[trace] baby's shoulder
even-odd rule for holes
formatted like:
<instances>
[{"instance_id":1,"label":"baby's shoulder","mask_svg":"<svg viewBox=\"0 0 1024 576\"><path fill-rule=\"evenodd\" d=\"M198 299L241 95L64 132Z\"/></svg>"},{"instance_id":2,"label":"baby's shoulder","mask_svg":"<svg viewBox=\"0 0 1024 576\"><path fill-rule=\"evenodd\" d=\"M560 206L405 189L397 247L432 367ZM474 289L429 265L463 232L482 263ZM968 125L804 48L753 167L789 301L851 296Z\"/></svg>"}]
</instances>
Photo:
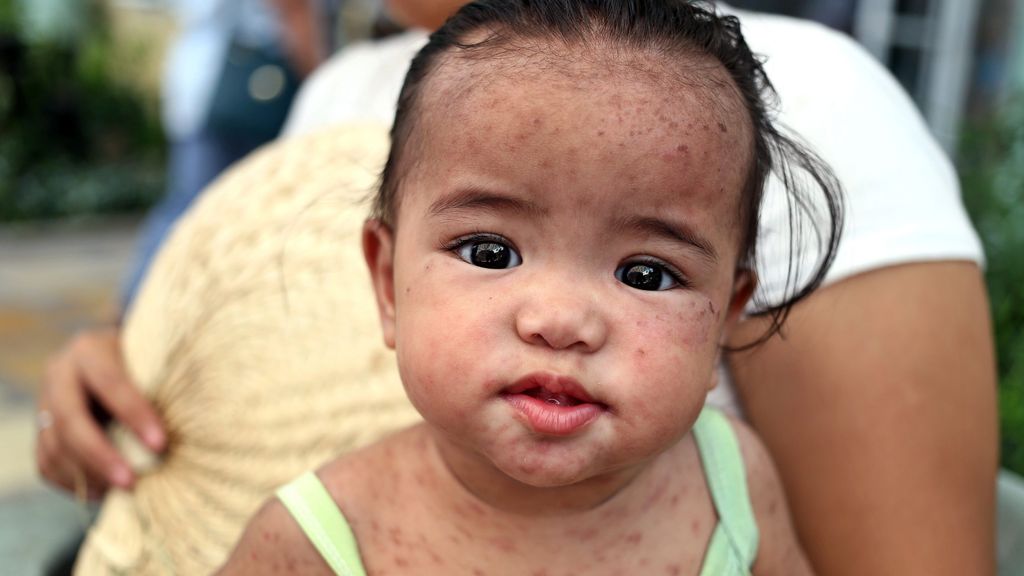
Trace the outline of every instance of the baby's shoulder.
<instances>
[{"instance_id":1,"label":"baby's shoulder","mask_svg":"<svg viewBox=\"0 0 1024 576\"><path fill-rule=\"evenodd\" d=\"M746 422L725 414L725 419L737 442L745 473L748 496L759 524L763 523L762 516L769 512L785 506L780 479L770 454L757 433Z\"/></svg>"},{"instance_id":2,"label":"baby's shoulder","mask_svg":"<svg viewBox=\"0 0 1024 576\"><path fill-rule=\"evenodd\" d=\"M750 502L758 528L759 538L756 560L753 569L753 574L810 574L807 562L797 542L779 474L768 450L758 435L749 425L735 418L726 417L735 435L744 464Z\"/></svg>"},{"instance_id":3,"label":"baby's shoulder","mask_svg":"<svg viewBox=\"0 0 1024 576\"><path fill-rule=\"evenodd\" d=\"M773 481L777 483L777 473L769 452L757 433L746 422L726 414L725 418L733 432L740 450L746 473L748 486L751 492L751 499L755 498L754 492L770 486Z\"/></svg>"},{"instance_id":4,"label":"baby's shoulder","mask_svg":"<svg viewBox=\"0 0 1024 576\"><path fill-rule=\"evenodd\" d=\"M316 471L316 481L321 484L346 523L358 536L360 523L389 513L389 503L402 500L394 496L400 492L403 457L410 449L410 433L401 432L357 451L339 456ZM267 500L250 521L228 562L218 574L226 575L273 574L332 574L331 570L295 517L279 496L274 496ZM310 478L295 480L292 484L301 499L309 496Z\"/></svg>"},{"instance_id":5,"label":"baby's shoulder","mask_svg":"<svg viewBox=\"0 0 1024 576\"><path fill-rule=\"evenodd\" d=\"M300 574L332 574L331 570L279 498L271 498L265 502L250 521L225 565L217 572L218 576Z\"/></svg>"}]
</instances>

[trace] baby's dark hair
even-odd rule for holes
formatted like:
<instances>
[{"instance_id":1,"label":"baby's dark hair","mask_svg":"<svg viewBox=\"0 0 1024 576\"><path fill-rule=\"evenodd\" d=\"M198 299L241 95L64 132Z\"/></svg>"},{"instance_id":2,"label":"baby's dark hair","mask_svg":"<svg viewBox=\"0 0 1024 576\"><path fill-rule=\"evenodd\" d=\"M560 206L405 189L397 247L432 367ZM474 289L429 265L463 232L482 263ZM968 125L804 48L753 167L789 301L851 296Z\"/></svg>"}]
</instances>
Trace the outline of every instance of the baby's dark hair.
<instances>
[{"instance_id":1,"label":"baby's dark hair","mask_svg":"<svg viewBox=\"0 0 1024 576\"><path fill-rule=\"evenodd\" d=\"M392 130L392 146L373 205L373 216L393 228L399 206L398 187L406 169L402 162L416 125L421 89L429 75L437 69L445 53L481 60L506 56L519 40L549 41L565 46L611 46L668 56L710 58L720 64L730 77L747 112L753 135L752 157L740 203L741 242L738 267L755 270L760 209L769 174L776 173L786 188L789 231L789 263L781 302L755 301L756 315L766 316L771 322L761 338L741 348L757 345L779 331L792 306L804 298L820 285L835 256L842 225L842 198L840 187L829 169L816 155L774 126L769 112L778 98L758 59L748 48L735 17L717 15L710 3L681 0L478 0L463 7L434 33L413 60L402 89ZM799 253L804 243L807 221L812 225L818 256L814 269L802 280ZM806 187L817 191L824 203L816 203Z\"/></svg>"}]
</instances>

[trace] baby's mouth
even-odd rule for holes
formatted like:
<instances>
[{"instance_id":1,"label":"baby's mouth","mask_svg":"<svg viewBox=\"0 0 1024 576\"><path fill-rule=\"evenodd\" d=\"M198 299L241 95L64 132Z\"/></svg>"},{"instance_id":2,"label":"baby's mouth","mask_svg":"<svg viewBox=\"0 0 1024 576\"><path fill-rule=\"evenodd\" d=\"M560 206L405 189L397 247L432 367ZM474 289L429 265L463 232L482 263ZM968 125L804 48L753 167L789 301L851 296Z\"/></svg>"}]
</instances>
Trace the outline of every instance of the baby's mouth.
<instances>
[{"instance_id":1,"label":"baby's mouth","mask_svg":"<svg viewBox=\"0 0 1024 576\"><path fill-rule=\"evenodd\" d=\"M552 405L569 407L579 405L582 401L572 396L565 394L552 392L542 387L538 387L530 390L523 391L522 394L532 397Z\"/></svg>"},{"instance_id":2,"label":"baby's mouth","mask_svg":"<svg viewBox=\"0 0 1024 576\"><path fill-rule=\"evenodd\" d=\"M575 434L607 412L608 406L595 400L578 382L571 378L545 373L535 373L522 378L502 391L501 395L517 413L521 419L534 433L551 436L569 436Z\"/></svg>"},{"instance_id":3,"label":"baby's mouth","mask_svg":"<svg viewBox=\"0 0 1024 576\"><path fill-rule=\"evenodd\" d=\"M536 372L521 378L500 392L503 396L518 395L525 395L556 406L570 407L582 404L595 404L604 405L596 401L579 382L572 378L544 372Z\"/></svg>"}]
</instances>

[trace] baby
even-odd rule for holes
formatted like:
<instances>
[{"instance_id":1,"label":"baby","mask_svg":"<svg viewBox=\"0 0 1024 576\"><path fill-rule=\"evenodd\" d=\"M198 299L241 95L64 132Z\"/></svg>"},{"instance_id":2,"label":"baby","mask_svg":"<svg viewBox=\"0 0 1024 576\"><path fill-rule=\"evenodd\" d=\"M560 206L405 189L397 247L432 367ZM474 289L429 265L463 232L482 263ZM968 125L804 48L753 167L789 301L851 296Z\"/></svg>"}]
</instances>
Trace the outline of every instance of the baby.
<instances>
[{"instance_id":1,"label":"baby","mask_svg":"<svg viewBox=\"0 0 1024 576\"><path fill-rule=\"evenodd\" d=\"M810 573L793 533L778 480L763 448L749 430L703 405L715 382L716 360L753 291L755 243L762 192L769 171L777 170L789 187L791 213L812 204L796 184L814 183L832 215L818 266L790 300L768 308L776 320L821 280L838 236L838 192L827 170L770 124L763 98L771 87L732 19L684 0L485 0L468 5L443 26L414 60L400 97L390 155L363 239L386 343L395 349L404 389L426 422L324 466L285 487L255 517L221 574L303 573L452 575L730 574L795 575Z\"/></svg>"}]
</instances>

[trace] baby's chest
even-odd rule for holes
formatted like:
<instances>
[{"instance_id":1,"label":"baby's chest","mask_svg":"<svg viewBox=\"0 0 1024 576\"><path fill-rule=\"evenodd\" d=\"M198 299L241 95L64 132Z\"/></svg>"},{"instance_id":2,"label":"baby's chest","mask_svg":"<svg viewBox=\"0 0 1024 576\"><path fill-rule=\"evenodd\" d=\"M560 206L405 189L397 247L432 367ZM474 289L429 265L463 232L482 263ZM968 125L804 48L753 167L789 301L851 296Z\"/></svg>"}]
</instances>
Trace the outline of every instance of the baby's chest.
<instances>
[{"instance_id":1,"label":"baby's chest","mask_svg":"<svg viewBox=\"0 0 1024 576\"><path fill-rule=\"evenodd\" d=\"M592 526L567 528L557 533L524 533L511 527L475 527L468 524L430 522L412 513L402 518L374 518L358 528L359 546L368 575L467 576L593 576L642 574L697 575L716 521L713 514L676 522L657 522L641 527L625 525L612 517Z\"/></svg>"}]
</instances>

